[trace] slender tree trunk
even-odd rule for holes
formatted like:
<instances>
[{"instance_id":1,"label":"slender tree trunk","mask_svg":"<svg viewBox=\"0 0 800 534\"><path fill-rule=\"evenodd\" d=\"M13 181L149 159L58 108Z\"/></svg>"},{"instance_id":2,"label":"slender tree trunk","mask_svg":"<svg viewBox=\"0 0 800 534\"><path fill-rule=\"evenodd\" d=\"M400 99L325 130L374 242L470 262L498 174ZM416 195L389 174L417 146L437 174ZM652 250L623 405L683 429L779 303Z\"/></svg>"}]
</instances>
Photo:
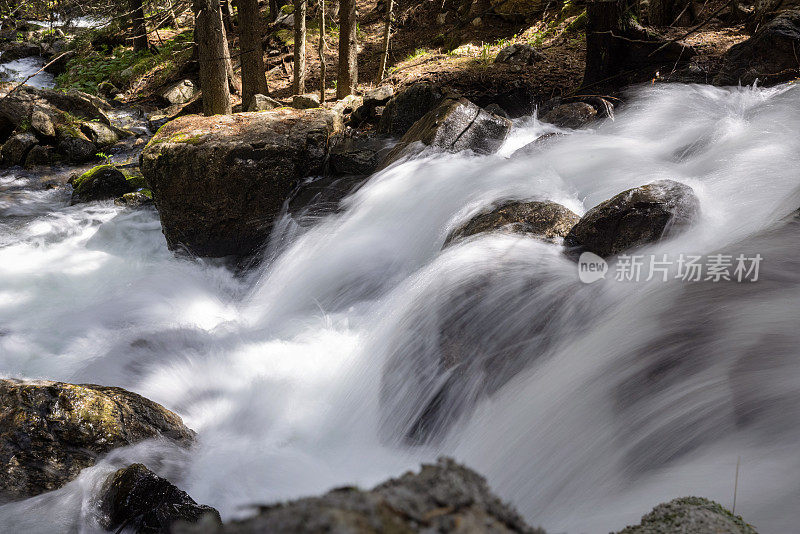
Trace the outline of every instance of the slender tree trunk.
<instances>
[{"instance_id":1,"label":"slender tree trunk","mask_svg":"<svg viewBox=\"0 0 800 534\"><path fill-rule=\"evenodd\" d=\"M220 0L221 11L224 27L227 33L232 32L232 10L230 0Z\"/></svg>"},{"instance_id":2,"label":"slender tree trunk","mask_svg":"<svg viewBox=\"0 0 800 534\"><path fill-rule=\"evenodd\" d=\"M144 9L142 0L129 0L129 10L131 14L132 36L133 46L134 52L148 50L148 37L146 27Z\"/></svg>"},{"instance_id":3,"label":"slender tree trunk","mask_svg":"<svg viewBox=\"0 0 800 534\"><path fill-rule=\"evenodd\" d=\"M260 15L258 4L258 0L237 0L240 38L239 42L241 53L242 105L243 110L247 110L254 95L259 94L268 94L268 90L264 67Z\"/></svg>"},{"instance_id":4,"label":"slender tree trunk","mask_svg":"<svg viewBox=\"0 0 800 534\"><path fill-rule=\"evenodd\" d=\"M384 30L383 51L380 68L380 80L382 81L385 77L388 59L390 37L393 6L393 0L388 0L387 7L385 25Z\"/></svg>"},{"instance_id":5,"label":"slender tree trunk","mask_svg":"<svg viewBox=\"0 0 800 534\"><path fill-rule=\"evenodd\" d=\"M318 46L318 50L320 62L320 104L325 102L326 77L325 46L325 0L319 0L319 25L320 33Z\"/></svg>"},{"instance_id":6,"label":"slender tree trunk","mask_svg":"<svg viewBox=\"0 0 800 534\"><path fill-rule=\"evenodd\" d=\"M337 99L341 99L355 92L357 81L357 42L356 27L357 21L355 0L341 0L339 13L340 17L339 55L337 83Z\"/></svg>"},{"instance_id":7,"label":"slender tree trunk","mask_svg":"<svg viewBox=\"0 0 800 534\"><path fill-rule=\"evenodd\" d=\"M587 3L586 52L586 67L583 82L584 86L603 82L621 70L620 60L621 60L619 47L614 35L615 31L619 35L624 34L625 24L621 10L621 2L617 0L592 0Z\"/></svg>"},{"instance_id":8,"label":"slender tree trunk","mask_svg":"<svg viewBox=\"0 0 800 534\"><path fill-rule=\"evenodd\" d=\"M294 5L294 66L293 89L293 94L303 94L305 90L306 60L306 16L307 0L295 0Z\"/></svg>"},{"instance_id":9,"label":"slender tree trunk","mask_svg":"<svg viewBox=\"0 0 800 534\"><path fill-rule=\"evenodd\" d=\"M225 36L218 0L194 0L194 9L196 14L195 35L195 41L197 45L200 68L200 79L204 114L208 116L218 114L228 114L232 112L225 59L227 55Z\"/></svg>"},{"instance_id":10,"label":"slender tree trunk","mask_svg":"<svg viewBox=\"0 0 800 534\"><path fill-rule=\"evenodd\" d=\"M221 10L220 8L220 19L222 26L222 32L224 51L225 68L227 73L230 91L235 94L241 94L242 89L240 81L236 78L232 62L229 45L227 38L227 33L225 29L224 23L222 23Z\"/></svg>"}]
</instances>

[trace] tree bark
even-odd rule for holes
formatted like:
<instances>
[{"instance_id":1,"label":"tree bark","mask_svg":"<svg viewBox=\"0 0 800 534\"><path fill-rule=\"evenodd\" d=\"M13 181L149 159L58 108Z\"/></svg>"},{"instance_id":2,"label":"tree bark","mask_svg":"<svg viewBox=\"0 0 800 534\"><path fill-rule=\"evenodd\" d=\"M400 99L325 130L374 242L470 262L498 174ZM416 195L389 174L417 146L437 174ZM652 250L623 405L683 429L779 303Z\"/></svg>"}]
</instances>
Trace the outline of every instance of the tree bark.
<instances>
[{"instance_id":1,"label":"tree bark","mask_svg":"<svg viewBox=\"0 0 800 534\"><path fill-rule=\"evenodd\" d=\"M242 85L242 109L246 110L255 94L260 94L268 95L268 90L264 68L260 14L257 0L238 0L237 5L239 22L241 71Z\"/></svg>"},{"instance_id":2,"label":"tree bark","mask_svg":"<svg viewBox=\"0 0 800 534\"><path fill-rule=\"evenodd\" d=\"M129 8L131 19L133 48L135 52L148 50L148 36L146 27L144 9L142 0L129 0Z\"/></svg>"},{"instance_id":3,"label":"tree bark","mask_svg":"<svg viewBox=\"0 0 800 534\"><path fill-rule=\"evenodd\" d=\"M305 90L306 62L306 16L307 0L294 0L294 65L293 88L293 94L303 94Z\"/></svg>"},{"instance_id":4,"label":"tree bark","mask_svg":"<svg viewBox=\"0 0 800 534\"><path fill-rule=\"evenodd\" d=\"M319 23L320 33L318 45L318 49L320 64L320 104L325 102L326 75L325 46L325 0L319 0Z\"/></svg>"},{"instance_id":5,"label":"tree bark","mask_svg":"<svg viewBox=\"0 0 800 534\"><path fill-rule=\"evenodd\" d=\"M355 0L341 0L339 14L340 28L338 74L337 79L337 99L341 99L355 92L357 81L357 41L356 28L357 20Z\"/></svg>"},{"instance_id":6,"label":"tree bark","mask_svg":"<svg viewBox=\"0 0 800 534\"><path fill-rule=\"evenodd\" d=\"M220 4L222 17L224 26L227 33L231 32L233 27L232 20L232 10L230 0L220 0Z\"/></svg>"},{"instance_id":7,"label":"tree bark","mask_svg":"<svg viewBox=\"0 0 800 534\"><path fill-rule=\"evenodd\" d=\"M208 116L218 114L230 114L232 110L231 105L226 66L227 49L223 24L218 0L194 0L193 6L195 13L195 41L197 45L203 107L204 114Z\"/></svg>"},{"instance_id":8,"label":"tree bark","mask_svg":"<svg viewBox=\"0 0 800 534\"><path fill-rule=\"evenodd\" d=\"M229 88L230 91L235 94L241 94L242 89L240 81L236 77L234 72L230 50L224 23L222 23L221 8L219 11L220 15L220 19L222 26L222 32L225 66L228 78Z\"/></svg>"},{"instance_id":9,"label":"tree bark","mask_svg":"<svg viewBox=\"0 0 800 534\"><path fill-rule=\"evenodd\" d=\"M388 58L390 37L393 6L393 0L388 0L384 31L383 50L380 68L380 80L382 81L385 77Z\"/></svg>"}]
</instances>

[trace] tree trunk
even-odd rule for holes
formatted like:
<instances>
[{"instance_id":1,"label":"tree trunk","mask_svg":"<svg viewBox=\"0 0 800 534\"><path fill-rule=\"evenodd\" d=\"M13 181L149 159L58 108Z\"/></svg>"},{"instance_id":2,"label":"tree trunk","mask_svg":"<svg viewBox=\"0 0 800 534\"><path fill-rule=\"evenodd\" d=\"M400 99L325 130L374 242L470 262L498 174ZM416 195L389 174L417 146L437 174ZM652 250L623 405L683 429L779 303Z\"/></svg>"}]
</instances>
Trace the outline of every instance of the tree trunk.
<instances>
[{"instance_id":1,"label":"tree trunk","mask_svg":"<svg viewBox=\"0 0 800 534\"><path fill-rule=\"evenodd\" d=\"M306 16L307 0L294 0L294 66L293 89L293 94L303 94L305 90L306 60Z\"/></svg>"},{"instance_id":2,"label":"tree trunk","mask_svg":"<svg viewBox=\"0 0 800 534\"><path fill-rule=\"evenodd\" d=\"M319 0L319 25L320 33L318 46L318 50L320 62L320 103L325 103L326 74L326 65L324 53L325 49L325 0Z\"/></svg>"},{"instance_id":3,"label":"tree trunk","mask_svg":"<svg viewBox=\"0 0 800 534\"><path fill-rule=\"evenodd\" d=\"M237 79L234 71L227 37L227 33L225 29L224 23L222 23L221 8L219 11L220 15L220 19L222 26L222 35L223 41L225 66L228 78L229 88L230 91L235 94L241 94L242 89L241 84Z\"/></svg>"},{"instance_id":4,"label":"tree trunk","mask_svg":"<svg viewBox=\"0 0 800 534\"><path fill-rule=\"evenodd\" d=\"M393 6L393 0L388 0L385 24L384 30L383 51L380 68L380 80L382 81L385 77L388 58L390 37Z\"/></svg>"},{"instance_id":5,"label":"tree trunk","mask_svg":"<svg viewBox=\"0 0 800 534\"><path fill-rule=\"evenodd\" d=\"M341 99L355 92L357 81L357 44L356 25L357 21L355 0L340 0L340 7L339 16L340 26L339 55L337 83L337 99Z\"/></svg>"},{"instance_id":6,"label":"tree trunk","mask_svg":"<svg viewBox=\"0 0 800 534\"><path fill-rule=\"evenodd\" d=\"M220 4L222 16L224 27L227 33L231 32L233 27L232 22L232 10L230 0L220 0Z\"/></svg>"},{"instance_id":7,"label":"tree trunk","mask_svg":"<svg viewBox=\"0 0 800 534\"><path fill-rule=\"evenodd\" d=\"M202 92L203 111L206 116L218 114L230 114L232 110L228 85L228 77L226 67L227 50L223 24L218 0L194 0L195 20L195 41L197 45L200 70L200 81Z\"/></svg>"},{"instance_id":8,"label":"tree trunk","mask_svg":"<svg viewBox=\"0 0 800 534\"><path fill-rule=\"evenodd\" d=\"M129 8L131 19L133 48L135 52L148 50L148 37L146 27L144 9L142 0L129 0Z\"/></svg>"},{"instance_id":9,"label":"tree trunk","mask_svg":"<svg viewBox=\"0 0 800 534\"><path fill-rule=\"evenodd\" d=\"M268 91L263 60L263 54L260 15L258 4L258 0L238 0L237 5L239 20L240 50L242 89L242 109L246 110L255 94L262 94L267 95Z\"/></svg>"}]
</instances>

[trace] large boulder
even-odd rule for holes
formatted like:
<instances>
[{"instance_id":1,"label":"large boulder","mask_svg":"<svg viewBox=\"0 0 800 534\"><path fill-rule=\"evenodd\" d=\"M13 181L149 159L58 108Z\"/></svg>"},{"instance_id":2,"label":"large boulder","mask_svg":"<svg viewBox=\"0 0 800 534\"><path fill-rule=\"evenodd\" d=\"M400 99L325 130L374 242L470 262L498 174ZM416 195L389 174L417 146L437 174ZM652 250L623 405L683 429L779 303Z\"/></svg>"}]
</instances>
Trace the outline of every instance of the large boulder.
<instances>
[{"instance_id":1,"label":"large boulder","mask_svg":"<svg viewBox=\"0 0 800 534\"><path fill-rule=\"evenodd\" d=\"M395 137L401 137L422 117L440 104L447 94L440 86L425 82L414 84L395 96L387 103L379 121L377 131Z\"/></svg>"},{"instance_id":2,"label":"large boulder","mask_svg":"<svg viewBox=\"0 0 800 534\"><path fill-rule=\"evenodd\" d=\"M420 119L408 130L401 140L389 154L383 164L384 167L414 151L410 145L417 142L452 152L471 150L479 154L492 154L500 148L512 126L511 121L488 112L464 98L451 97L446 99Z\"/></svg>"},{"instance_id":3,"label":"large boulder","mask_svg":"<svg viewBox=\"0 0 800 534\"><path fill-rule=\"evenodd\" d=\"M550 241L566 236L570 230L580 219L576 214L559 204L549 201L510 201L502 204L488 211L477 215L451 232L445 242L445 246L455 241L481 233L501 230L538 238Z\"/></svg>"},{"instance_id":4,"label":"large boulder","mask_svg":"<svg viewBox=\"0 0 800 534\"><path fill-rule=\"evenodd\" d=\"M581 250L587 250L604 257L612 256L631 248L654 242L668 235L674 235L687 229L696 219L699 213L699 202L691 187L671 180L662 180L625 191L589 210L571 230L565 238L565 245Z\"/></svg>"},{"instance_id":5,"label":"large boulder","mask_svg":"<svg viewBox=\"0 0 800 534\"><path fill-rule=\"evenodd\" d=\"M141 158L141 170L152 189L153 199L161 217L163 231L170 249L184 247L194 254L214 257L251 255L266 240L276 217L300 178L321 173L331 139L341 131L341 120L336 114L320 108L305 110L281 108L271 111L210 117L188 116L179 118L163 126L146 147Z\"/></svg>"},{"instance_id":6,"label":"large boulder","mask_svg":"<svg viewBox=\"0 0 800 534\"><path fill-rule=\"evenodd\" d=\"M38 144L38 139L32 133L21 133L11 136L3 145L1 151L3 164L9 166L22 164L31 149Z\"/></svg>"},{"instance_id":7,"label":"large boulder","mask_svg":"<svg viewBox=\"0 0 800 534\"><path fill-rule=\"evenodd\" d=\"M99 456L113 449L151 438L163 437L172 439L183 445L191 444L194 435L176 414L145 398L120 388L85 384L78 385L59 382L1 379L0 385L0 501L24 498L58 488L77 476L82 469L94 464Z\"/></svg>"},{"instance_id":8,"label":"large boulder","mask_svg":"<svg viewBox=\"0 0 800 534\"><path fill-rule=\"evenodd\" d=\"M330 151L329 165L332 173L338 175L368 175L373 173L378 167L381 161L390 150L387 141L371 137L362 138L348 137L337 143Z\"/></svg>"},{"instance_id":9,"label":"large boulder","mask_svg":"<svg viewBox=\"0 0 800 534\"><path fill-rule=\"evenodd\" d=\"M252 533L297 534L328 532L358 534L379 533L483 533L506 534L511 533L544 534L543 530L528 526L513 508L505 504L492 494L484 478L475 472L448 459L441 459L435 464L423 465L419 473L407 473L400 477L383 483L370 490L347 487L335 489L320 497L306 498L286 503L262 507L256 516L240 521L229 523L218 529L201 526L181 526L176 529L176 533L213 533L248 534Z\"/></svg>"},{"instance_id":10,"label":"large boulder","mask_svg":"<svg viewBox=\"0 0 800 534\"><path fill-rule=\"evenodd\" d=\"M0 53L0 61L4 62L8 62L27 57L40 55L41 51L39 46L26 42L21 42L13 41L3 45L2 53Z\"/></svg>"},{"instance_id":11,"label":"large boulder","mask_svg":"<svg viewBox=\"0 0 800 534\"><path fill-rule=\"evenodd\" d=\"M705 534L714 533L737 534L757 534L754 528L746 523L740 516L736 516L719 504L704 498L696 497L685 497L675 499L667 503L660 504L643 517L640 525L628 526L616 534Z\"/></svg>"},{"instance_id":12,"label":"large boulder","mask_svg":"<svg viewBox=\"0 0 800 534\"><path fill-rule=\"evenodd\" d=\"M796 79L800 74L800 63L798 59L798 50L800 50L800 8L782 12L775 18L761 27L752 37L731 47L725 54L720 71L713 80L715 85L750 85L757 79L762 86Z\"/></svg>"},{"instance_id":13,"label":"large boulder","mask_svg":"<svg viewBox=\"0 0 800 534\"><path fill-rule=\"evenodd\" d=\"M169 534L174 523L178 521L195 523L209 515L213 523L221 524L219 513L212 507L198 504L186 493L167 480L158 476L142 464L133 464L115 472L109 476L102 490L100 503L102 527L116 533L124 528L126 532L130 529L137 534Z\"/></svg>"},{"instance_id":14,"label":"large boulder","mask_svg":"<svg viewBox=\"0 0 800 534\"><path fill-rule=\"evenodd\" d=\"M192 100L200 92L200 88L190 79L184 79L169 85L159 92L159 96L169 105L175 105L184 104Z\"/></svg>"},{"instance_id":15,"label":"large boulder","mask_svg":"<svg viewBox=\"0 0 800 534\"><path fill-rule=\"evenodd\" d=\"M598 110L587 102L572 102L558 105L546 113L541 118L542 122L550 123L562 128L578 129L583 127L594 121L598 116Z\"/></svg>"}]
</instances>

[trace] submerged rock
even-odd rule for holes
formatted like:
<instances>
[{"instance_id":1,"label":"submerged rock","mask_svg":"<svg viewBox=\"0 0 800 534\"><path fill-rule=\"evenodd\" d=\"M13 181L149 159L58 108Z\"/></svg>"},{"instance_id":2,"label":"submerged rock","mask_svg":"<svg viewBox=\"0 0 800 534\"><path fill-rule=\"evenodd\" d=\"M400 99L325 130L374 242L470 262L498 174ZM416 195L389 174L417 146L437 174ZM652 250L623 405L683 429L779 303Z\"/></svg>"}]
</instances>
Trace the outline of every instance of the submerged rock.
<instances>
[{"instance_id":1,"label":"submerged rock","mask_svg":"<svg viewBox=\"0 0 800 534\"><path fill-rule=\"evenodd\" d=\"M269 235L272 225L300 178L321 173L332 138L342 130L341 119L334 113L320 108L307 110L281 108L271 111L210 117L192 116L181 117L163 126L148 144L141 156L141 170L151 188L168 246L173 250L184 247L195 255L215 257L230 256L243 257L253 254Z\"/></svg>"},{"instance_id":2,"label":"submerged rock","mask_svg":"<svg viewBox=\"0 0 800 534\"><path fill-rule=\"evenodd\" d=\"M565 245L589 251L604 257L612 256L631 248L654 242L668 235L673 235L687 229L696 219L699 213L699 202L691 187L672 180L662 180L625 191L589 210L571 230L565 238Z\"/></svg>"},{"instance_id":3,"label":"submerged rock","mask_svg":"<svg viewBox=\"0 0 800 534\"><path fill-rule=\"evenodd\" d=\"M585 102L573 102L559 105L545 114L541 119L543 122L550 123L562 128L578 129L587 125L592 122L597 118L598 114L597 110L591 105Z\"/></svg>"},{"instance_id":4,"label":"submerged rock","mask_svg":"<svg viewBox=\"0 0 800 534\"><path fill-rule=\"evenodd\" d=\"M736 534L758 534L752 527L717 503L704 498L696 497L683 497L658 505L649 513L642 517L641 524L634 526L629 526L616 534L706 534L713 533Z\"/></svg>"},{"instance_id":5,"label":"submerged rock","mask_svg":"<svg viewBox=\"0 0 800 534\"><path fill-rule=\"evenodd\" d=\"M794 79L800 76L800 62L798 58L800 47L800 8L782 12L774 19L761 27L752 37L743 42L734 45L725 53L721 70L713 80L715 85L752 85L757 79L760 84L774 84Z\"/></svg>"},{"instance_id":6,"label":"submerged rock","mask_svg":"<svg viewBox=\"0 0 800 534\"><path fill-rule=\"evenodd\" d=\"M444 246L461 239L480 233L501 230L551 240L566 236L569 231L580 219L576 214L559 204L549 201L512 201L504 203L490 211L479 214L451 232L446 239Z\"/></svg>"},{"instance_id":7,"label":"submerged rock","mask_svg":"<svg viewBox=\"0 0 800 534\"><path fill-rule=\"evenodd\" d=\"M445 93L439 86L429 83L416 83L392 98L386 105L378 124L377 132L397 137L401 137L422 117L440 104L445 97Z\"/></svg>"},{"instance_id":8,"label":"submerged rock","mask_svg":"<svg viewBox=\"0 0 800 534\"><path fill-rule=\"evenodd\" d=\"M257 515L248 519L228 523L218 529L207 526L178 526L175 533L237 533L314 534L322 532L357 534L380 533L497 533L545 534L543 530L529 527L513 508L505 504L492 494L484 478L473 471L449 459L441 459L435 464L424 464L419 473L407 473L400 477L383 483L370 490L362 490L352 487L335 489L322 496L262 507Z\"/></svg>"},{"instance_id":9,"label":"submerged rock","mask_svg":"<svg viewBox=\"0 0 800 534\"><path fill-rule=\"evenodd\" d=\"M419 120L408 130L383 163L384 167L409 154L410 145L416 142L454 152L468 149L480 154L491 154L499 149L511 128L511 121L488 112L464 98L449 97Z\"/></svg>"},{"instance_id":10,"label":"submerged rock","mask_svg":"<svg viewBox=\"0 0 800 534\"><path fill-rule=\"evenodd\" d=\"M59 382L1 379L0 384L0 494L0 500L21 499L56 489L76 477L83 468L93 465L99 456L113 449L156 437L170 438L183 445L189 445L195 434L184 425L176 414L145 398L120 388L85 384L78 385Z\"/></svg>"},{"instance_id":11,"label":"submerged rock","mask_svg":"<svg viewBox=\"0 0 800 534\"><path fill-rule=\"evenodd\" d=\"M181 490L167 480L160 477L141 464L133 464L125 468L120 469L108 477L101 494L101 525L108 530L131 529L137 534L168 534L172 531L171 526L177 521L195 523L208 515L213 524L222 524L218 511L211 507L197 504L187 493Z\"/></svg>"}]
</instances>

